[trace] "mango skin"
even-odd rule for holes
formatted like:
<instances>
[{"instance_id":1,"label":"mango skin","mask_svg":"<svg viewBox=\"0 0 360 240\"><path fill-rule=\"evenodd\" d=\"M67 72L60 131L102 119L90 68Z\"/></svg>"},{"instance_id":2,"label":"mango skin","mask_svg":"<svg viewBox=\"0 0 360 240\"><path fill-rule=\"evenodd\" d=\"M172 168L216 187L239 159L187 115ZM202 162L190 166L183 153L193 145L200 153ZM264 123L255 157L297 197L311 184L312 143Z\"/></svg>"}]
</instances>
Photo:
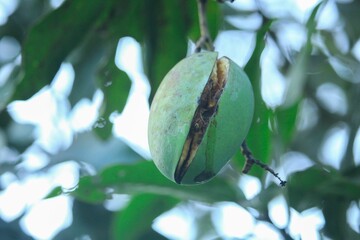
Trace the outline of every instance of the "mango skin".
<instances>
[{"instance_id":1,"label":"mango skin","mask_svg":"<svg viewBox=\"0 0 360 240\"><path fill-rule=\"evenodd\" d=\"M201 52L184 59L174 66L164 78L157 91L153 100L150 111L148 130L148 138L150 151L155 164L160 171L169 179L174 181L174 173L182 152L184 144L188 135L193 117L198 106L198 102L217 60L217 52ZM210 180L221 170L240 147L246 136L251 124L254 108L254 102L253 91L249 79L239 66L230 60L230 64L227 82L219 101L217 113L212 118L194 159L182 180L181 184L199 184Z\"/></svg>"}]
</instances>

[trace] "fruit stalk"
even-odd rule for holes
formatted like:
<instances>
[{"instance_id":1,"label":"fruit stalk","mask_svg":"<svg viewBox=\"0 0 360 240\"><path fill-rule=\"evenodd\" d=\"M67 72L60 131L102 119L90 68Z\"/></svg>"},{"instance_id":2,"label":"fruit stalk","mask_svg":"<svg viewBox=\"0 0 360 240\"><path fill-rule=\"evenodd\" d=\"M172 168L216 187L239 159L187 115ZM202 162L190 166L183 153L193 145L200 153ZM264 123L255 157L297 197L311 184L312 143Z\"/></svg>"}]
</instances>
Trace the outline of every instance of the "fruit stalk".
<instances>
[{"instance_id":1,"label":"fruit stalk","mask_svg":"<svg viewBox=\"0 0 360 240\"><path fill-rule=\"evenodd\" d=\"M198 5L198 9L199 23L201 36L197 42L196 45L195 52L200 52L202 48L205 49L209 51L214 51L214 47L212 42L208 28L208 26L206 14L206 8L207 0L199 0L197 1Z\"/></svg>"}]
</instances>

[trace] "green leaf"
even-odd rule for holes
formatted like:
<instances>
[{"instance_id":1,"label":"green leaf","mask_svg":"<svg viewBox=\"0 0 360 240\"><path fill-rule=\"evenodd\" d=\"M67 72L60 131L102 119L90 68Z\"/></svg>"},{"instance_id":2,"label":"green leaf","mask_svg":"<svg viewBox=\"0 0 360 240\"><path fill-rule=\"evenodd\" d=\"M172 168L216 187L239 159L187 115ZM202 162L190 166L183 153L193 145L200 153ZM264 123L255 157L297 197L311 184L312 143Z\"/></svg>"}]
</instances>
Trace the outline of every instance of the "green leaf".
<instances>
[{"instance_id":1,"label":"green leaf","mask_svg":"<svg viewBox=\"0 0 360 240\"><path fill-rule=\"evenodd\" d=\"M207 16L209 32L212 39L214 40L218 34L218 33L221 28L221 24L223 24L223 15L218 3L209 2L208 6L207 7ZM198 14L195 22L197 27L198 25L199 27L198 19ZM198 32L198 37L199 39L200 30Z\"/></svg>"},{"instance_id":2,"label":"green leaf","mask_svg":"<svg viewBox=\"0 0 360 240\"><path fill-rule=\"evenodd\" d=\"M123 71L117 68L114 61L109 61L101 70L99 74L100 80L100 86L104 94L104 98L102 108L102 114L98 117L104 120L102 127L95 127L95 131L99 137L105 140L111 136L113 123L109 121L110 115L115 112L121 113L127 101L131 85L131 81L127 74Z\"/></svg>"},{"instance_id":3,"label":"green leaf","mask_svg":"<svg viewBox=\"0 0 360 240\"><path fill-rule=\"evenodd\" d=\"M56 187L50 191L51 192L47 194L44 198L45 199L47 199L59 196L63 194L64 194L63 190L61 186L58 186Z\"/></svg>"},{"instance_id":4,"label":"green leaf","mask_svg":"<svg viewBox=\"0 0 360 240\"><path fill-rule=\"evenodd\" d=\"M104 22L104 27L108 32L109 37L111 40L118 41L121 37L128 36L135 38L138 41L142 42L145 36L144 31L145 27L143 26L147 23L146 14L147 10L145 1L116 1L108 17ZM152 3L156 6L156 1Z\"/></svg>"},{"instance_id":5,"label":"green leaf","mask_svg":"<svg viewBox=\"0 0 360 240\"><path fill-rule=\"evenodd\" d=\"M261 213L259 214L265 214L268 210L268 203L273 199L278 196L283 194L286 190L287 186L287 184L285 188L278 187L280 186L272 183L271 185L261 190L261 192L251 199L246 202L244 202L243 206L256 209Z\"/></svg>"},{"instance_id":6,"label":"green leaf","mask_svg":"<svg viewBox=\"0 0 360 240\"><path fill-rule=\"evenodd\" d=\"M350 41L354 43L358 40L360 32L360 27L358 23L360 20L360 15L358 14L358 10L360 7L360 2L358 1L351 1L346 2L337 2L337 7L341 15L341 21L345 21L344 25L346 33L350 37Z\"/></svg>"},{"instance_id":7,"label":"green leaf","mask_svg":"<svg viewBox=\"0 0 360 240\"><path fill-rule=\"evenodd\" d=\"M80 100L84 98L91 99L96 91L96 74L98 73L100 66L102 62L113 61L113 58L109 59L114 55L114 48L115 43L110 43L106 41L103 36L99 36L94 34L91 34L84 40L80 46L73 50L66 60L70 61L73 66L75 74L75 77L72 88L69 98L70 104L73 106Z\"/></svg>"},{"instance_id":8,"label":"green leaf","mask_svg":"<svg viewBox=\"0 0 360 240\"><path fill-rule=\"evenodd\" d=\"M50 156L51 160L50 165L70 160L73 160L81 163L82 162L89 164L93 167L98 171L100 171L106 167L118 163L131 163L137 161L140 157L121 140L117 138L112 137L105 141L101 141L92 131L90 132L82 133L77 136L74 141L72 145L67 149L54 155Z\"/></svg>"},{"instance_id":9,"label":"green leaf","mask_svg":"<svg viewBox=\"0 0 360 240\"><path fill-rule=\"evenodd\" d=\"M289 144L293 137L294 133L296 129L296 123L300 104L298 103L294 104L288 108L277 108L274 113L273 116L274 117L273 121L275 122L276 126L274 127L277 131L279 135L281 138L281 142L284 148Z\"/></svg>"},{"instance_id":10,"label":"green leaf","mask_svg":"<svg viewBox=\"0 0 360 240\"><path fill-rule=\"evenodd\" d=\"M185 186L176 184L165 178L158 170L152 162L144 162L132 165L116 165L106 169L96 176L83 177L80 181L77 189L72 193L77 197L85 201L95 202L104 200L110 197L112 193L130 194L149 193L175 197L180 199L189 200L193 200L211 203L221 201L233 201L237 202L245 199L243 194L238 188L235 183L230 182L218 177L211 181L205 184L193 186Z\"/></svg>"},{"instance_id":11,"label":"green leaf","mask_svg":"<svg viewBox=\"0 0 360 240\"><path fill-rule=\"evenodd\" d=\"M316 16L320 7L323 3L321 1L313 10L308 20L306 25L308 30L307 35L307 41L296 58L295 62L290 68L287 74L286 78L288 79L287 88L285 96L285 101L283 105L286 108L291 106L294 104L298 103L300 98L303 94L304 87L306 82L306 77L308 60L310 56L312 49L312 36L315 32L316 24Z\"/></svg>"},{"instance_id":12,"label":"green leaf","mask_svg":"<svg viewBox=\"0 0 360 240\"><path fill-rule=\"evenodd\" d=\"M71 225L66 228L60 232L54 237L52 239L56 240L73 239L82 239L86 236L85 238L92 239L110 239L110 233L109 229L111 224L113 213L105 209L103 205L95 205L75 200L73 201L72 214L72 220Z\"/></svg>"},{"instance_id":13,"label":"green leaf","mask_svg":"<svg viewBox=\"0 0 360 240\"><path fill-rule=\"evenodd\" d=\"M174 1L162 0L155 3L151 1L145 1L146 13L144 34L148 38L144 40L146 44L144 48L145 62L145 71L149 79L151 88L150 101L151 102L157 89L166 73L179 61L186 56L188 44L186 35L188 26L183 19L183 14L186 14L186 4L182 1Z\"/></svg>"},{"instance_id":14,"label":"green leaf","mask_svg":"<svg viewBox=\"0 0 360 240\"><path fill-rule=\"evenodd\" d=\"M292 207L301 212L302 211L315 206L321 203L322 199L321 200L321 195L317 192L320 188L319 186L325 182L329 179L329 173L323 169L318 168L314 167L301 172L296 173L289 178L287 186L289 202Z\"/></svg>"},{"instance_id":15,"label":"green leaf","mask_svg":"<svg viewBox=\"0 0 360 240\"><path fill-rule=\"evenodd\" d=\"M21 74L20 66L16 65L17 66L14 66L6 81L0 85L0 113L2 113L5 108L6 108L7 104L11 98L14 91L15 90L16 82L22 77ZM0 69L2 70L6 67L1 67Z\"/></svg>"},{"instance_id":16,"label":"green leaf","mask_svg":"<svg viewBox=\"0 0 360 240\"><path fill-rule=\"evenodd\" d=\"M91 177L90 176L86 176L81 178L78 184L77 188L72 194L78 199L85 202L94 204L103 202L106 200L111 199L111 194L107 192L103 188L96 186L97 182L97 180L95 180Z\"/></svg>"},{"instance_id":17,"label":"green leaf","mask_svg":"<svg viewBox=\"0 0 360 240\"><path fill-rule=\"evenodd\" d=\"M151 194L141 194L133 197L127 207L123 210L117 213L114 220L113 225L113 229L114 239L144 239L144 237L148 237L149 231L151 231L151 227L154 219L164 212L170 209L176 204L180 201L170 196L162 196Z\"/></svg>"},{"instance_id":18,"label":"green leaf","mask_svg":"<svg viewBox=\"0 0 360 240\"><path fill-rule=\"evenodd\" d=\"M333 198L328 197L324 202L323 207L323 212L325 220L324 232L326 236L330 237L332 239L359 239L360 235L350 228L347 222L347 210L350 204L349 201L340 197L331 197Z\"/></svg>"},{"instance_id":19,"label":"green leaf","mask_svg":"<svg viewBox=\"0 0 360 240\"><path fill-rule=\"evenodd\" d=\"M83 40L86 35L96 24L98 20L104 13L106 1L96 0L90 2L79 0L67 1L58 8L46 16L31 29L23 46L22 52L24 77L18 86L14 98L17 99L25 99L30 97L44 86L50 83L58 70L60 65L72 50ZM73 20L76 15L76 21Z\"/></svg>"},{"instance_id":20,"label":"green leaf","mask_svg":"<svg viewBox=\"0 0 360 240\"><path fill-rule=\"evenodd\" d=\"M318 167L313 167L304 171L295 173L294 175L290 177L289 182L287 187L289 196L289 201L291 206L300 211L319 205L324 201L331 198L340 198L350 200L360 200L360 183L344 177L334 170L330 172Z\"/></svg>"},{"instance_id":21,"label":"green leaf","mask_svg":"<svg viewBox=\"0 0 360 240\"><path fill-rule=\"evenodd\" d=\"M255 158L256 158L265 163L269 162L271 155L271 134L268 127L269 117L269 111L261 95L261 79L260 58L265 45L265 36L273 20L268 20L258 31L256 37L256 46L252 55L245 67L244 70L247 74L253 86L255 103L253 121L248 134L246 141ZM265 171L263 169L254 167L248 174L254 175L260 178L265 175ZM239 151L235 157L236 165L243 165L246 161Z\"/></svg>"}]
</instances>

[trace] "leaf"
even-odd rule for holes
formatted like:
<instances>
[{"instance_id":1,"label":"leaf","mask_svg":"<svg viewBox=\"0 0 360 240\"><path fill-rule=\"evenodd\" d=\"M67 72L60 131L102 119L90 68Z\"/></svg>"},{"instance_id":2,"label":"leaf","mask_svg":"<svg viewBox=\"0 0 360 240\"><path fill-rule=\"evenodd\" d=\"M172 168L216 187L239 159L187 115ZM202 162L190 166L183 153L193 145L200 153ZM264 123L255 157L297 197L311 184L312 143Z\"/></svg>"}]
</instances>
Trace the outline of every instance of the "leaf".
<instances>
[{"instance_id":1,"label":"leaf","mask_svg":"<svg viewBox=\"0 0 360 240\"><path fill-rule=\"evenodd\" d=\"M103 36L99 36L94 34L90 34L87 38L83 40L82 44L71 52L71 53L67 58L73 66L75 74L75 78L73 84L69 98L70 103L73 107L80 99L86 98L91 99L93 96L97 86L96 83L96 75L99 70L101 62L113 61L113 58L109 59L114 55L109 53L114 50L114 44L107 42Z\"/></svg>"},{"instance_id":2,"label":"leaf","mask_svg":"<svg viewBox=\"0 0 360 240\"><path fill-rule=\"evenodd\" d=\"M179 199L200 201L204 202L233 201L237 202L245 199L243 194L238 188L235 183L231 183L219 177L205 184L186 186L178 185L165 178L158 170L155 166L153 162L142 162L132 165L116 165L106 169L96 176L91 176L83 177L80 181L78 187L73 193L73 195L84 201L96 202L100 202L111 197L112 193L130 194L147 193L157 194L167 196L171 196Z\"/></svg>"},{"instance_id":3,"label":"leaf","mask_svg":"<svg viewBox=\"0 0 360 240\"><path fill-rule=\"evenodd\" d=\"M214 40L218 34L218 33L221 28L221 24L223 24L223 15L218 3L215 3L209 2L206 11L208 23L209 32L212 39ZM198 17L197 15L196 22L196 26L199 26L198 21L197 23ZM200 29L198 32L198 37L200 33Z\"/></svg>"},{"instance_id":4,"label":"leaf","mask_svg":"<svg viewBox=\"0 0 360 240\"><path fill-rule=\"evenodd\" d=\"M24 232L20 223L22 217L20 217L11 221L7 221L0 218L1 240L10 240L14 239L21 240L33 240L34 238L28 235Z\"/></svg>"},{"instance_id":5,"label":"leaf","mask_svg":"<svg viewBox=\"0 0 360 240\"><path fill-rule=\"evenodd\" d=\"M50 165L65 161L72 160L89 164L93 167L98 171L103 169L108 166L118 163L130 163L138 160L140 157L123 142L120 139L113 137L105 141L101 141L93 132L86 132L78 135L71 146L67 149L52 156L50 156L52 161Z\"/></svg>"},{"instance_id":6,"label":"leaf","mask_svg":"<svg viewBox=\"0 0 360 240\"><path fill-rule=\"evenodd\" d=\"M61 186L58 186L56 187L50 191L51 192L47 194L44 198L45 199L47 199L59 196L63 194L64 194L64 192Z\"/></svg>"},{"instance_id":7,"label":"leaf","mask_svg":"<svg viewBox=\"0 0 360 240\"><path fill-rule=\"evenodd\" d=\"M320 7L323 3L321 1L313 10L308 20L306 25L308 30L307 35L307 41L296 58L295 62L290 68L287 74L286 78L288 79L284 103L282 107L287 108L298 102L303 93L304 88L306 80L306 76L308 60L312 50L312 44L311 42L312 36L315 32L316 22L316 16Z\"/></svg>"},{"instance_id":8,"label":"leaf","mask_svg":"<svg viewBox=\"0 0 360 240\"><path fill-rule=\"evenodd\" d=\"M187 39L187 29L188 27L183 19L183 14L186 14L186 3L182 1L174 1L162 0L155 3L151 1L145 1L146 14L145 21L145 36L148 36L145 40L146 44L144 48L145 56L145 71L149 79L151 88L150 101L151 102L160 83L168 71L179 61L186 56L187 48L188 44Z\"/></svg>"},{"instance_id":9,"label":"leaf","mask_svg":"<svg viewBox=\"0 0 360 240\"><path fill-rule=\"evenodd\" d=\"M105 125L101 127L97 127L94 129L98 136L104 140L106 140L111 136L113 123L110 120L110 115L115 112L121 113L127 101L131 85L131 81L127 74L123 71L117 68L114 61L109 61L101 70L99 74L100 81L100 86L104 94L104 98L102 108L102 113L99 117L99 119L103 119Z\"/></svg>"},{"instance_id":10,"label":"leaf","mask_svg":"<svg viewBox=\"0 0 360 240\"><path fill-rule=\"evenodd\" d=\"M72 213L72 220L71 225L66 228L60 232L54 237L52 239L56 240L73 239L82 239L86 236L85 238L92 239L110 239L110 233L109 229L111 224L113 213L105 209L103 205L96 205L90 204L83 202L77 201L76 198L73 202Z\"/></svg>"},{"instance_id":11,"label":"leaf","mask_svg":"<svg viewBox=\"0 0 360 240\"><path fill-rule=\"evenodd\" d=\"M106 200L111 199L111 194L105 191L105 189L97 186L97 180L95 180L90 176L86 176L81 178L78 184L77 189L71 194L74 196L78 199L84 202L95 204L102 203Z\"/></svg>"},{"instance_id":12,"label":"leaf","mask_svg":"<svg viewBox=\"0 0 360 240\"><path fill-rule=\"evenodd\" d=\"M20 66L17 65L11 66L11 64L6 65L8 66L3 66L0 68L4 73L4 69L8 68L12 68L8 77L6 81L5 82L0 84L0 115L6 107L15 89L16 83L21 77L21 73Z\"/></svg>"},{"instance_id":13,"label":"leaf","mask_svg":"<svg viewBox=\"0 0 360 240\"><path fill-rule=\"evenodd\" d=\"M281 138L281 142L284 148L289 144L293 137L294 133L296 129L296 124L300 103L299 101L288 108L277 108L274 113L274 120L276 125L276 129L278 133Z\"/></svg>"},{"instance_id":14,"label":"leaf","mask_svg":"<svg viewBox=\"0 0 360 240\"><path fill-rule=\"evenodd\" d=\"M213 221L213 216L212 211L205 211L207 212L202 211L201 214L196 214L196 219L192 225L195 230L196 228L196 234L193 239L209 239L209 236L212 236L211 239L220 239L219 234L214 226L215 224L219 224L218 223Z\"/></svg>"},{"instance_id":15,"label":"leaf","mask_svg":"<svg viewBox=\"0 0 360 240\"><path fill-rule=\"evenodd\" d=\"M350 204L349 201L340 197L335 197L333 198L328 198L324 201L323 212L325 220L324 232L326 236L330 237L332 239L359 239L360 234L356 233L355 231L351 229L347 223L348 219L347 218L347 210Z\"/></svg>"},{"instance_id":16,"label":"leaf","mask_svg":"<svg viewBox=\"0 0 360 240\"><path fill-rule=\"evenodd\" d=\"M113 225L113 229L114 239L144 239L143 236L148 238L148 234L151 229L152 224L154 219L164 212L172 208L174 205L180 201L170 196L162 196L151 194L141 194L133 197L127 207L123 210L117 213L114 220Z\"/></svg>"},{"instance_id":17,"label":"leaf","mask_svg":"<svg viewBox=\"0 0 360 240\"><path fill-rule=\"evenodd\" d=\"M358 10L360 6L360 2L358 1L352 1L347 3L343 2L343 3L339 2L337 3L337 7L341 15L341 20L345 21L344 27L347 34L350 38L350 41L354 43L358 40L360 32L360 28L359 24L356 24L360 21L360 17L358 13Z\"/></svg>"},{"instance_id":18,"label":"leaf","mask_svg":"<svg viewBox=\"0 0 360 240\"><path fill-rule=\"evenodd\" d=\"M318 167L313 167L304 171L296 173L290 177L287 189L288 189L289 199L290 205L299 211L301 211L322 204L322 202L332 198L340 198L350 200L360 200L360 183L344 177L335 171L330 172Z\"/></svg>"},{"instance_id":19,"label":"leaf","mask_svg":"<svg viewBox=\"0 0 360 240\"><path fill-rule=\"evenodd\" d=\"M269 111L261 95L261 81L260 58L265 45L265 36L273 20L268 20L258 31L256 37L256 45L253 54L244 69L252 84L254 92L254 101L255 99L253 121L248 134L246 141L255 158L256 158L265 163L269 162L271 155L271 139L270 131L268 127L269 115ZM254 175L260 178L266 173L263 169L254 167L248 174ZM235 158L238 165L242 165L246 162L239 150Z\"/></svg>"},{"instance_id":20,"label":"leaf","mask_svg":"<svg viewBox=\"0 0 360 240\"><path fill-rule=\"evenodd\" d=\"M145 36L144 32L145 26L147 23L146 14L147 10L145 1L115 1L115 3L111 10L111 12L108 17L104 22L104 27L107 31L110 39L114 41L118 41L121 37L128 36L135 38L138 41L142 42ZM156 3L153 4L156 5Z\"/></svg>"},{"instance_id":21,"label":"leaf","mask_svg":"<svg viewBox=\"0 0 360 240\"><path fill-rule=\"evenodd\" d=\"M31 29L24 44L22 53L24 77L16 89L15 99L24 99L28 98L41 89L45 85L50 83L58 70L62 62L69 53L83 40L86 35L96 24L98 20L105 12L106 1L97 0L86 2L79 0L67 1L58 8L46 16ZM76 21L74 21L74 16L76 16Z\"/></svg>"}]
</instances>

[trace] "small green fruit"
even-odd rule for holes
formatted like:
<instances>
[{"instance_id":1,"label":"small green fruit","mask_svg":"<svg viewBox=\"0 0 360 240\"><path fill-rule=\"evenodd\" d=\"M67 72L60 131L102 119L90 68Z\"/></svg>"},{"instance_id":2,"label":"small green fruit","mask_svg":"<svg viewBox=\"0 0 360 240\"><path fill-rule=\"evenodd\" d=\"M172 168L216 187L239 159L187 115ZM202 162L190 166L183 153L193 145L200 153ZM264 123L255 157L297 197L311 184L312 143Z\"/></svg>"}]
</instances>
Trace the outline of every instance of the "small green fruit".
<instances>
[{"instance_id":1,"label":"small green fruit","mask_svg":"<svg viewBox=\"0 0 360 240\"><path fill-rule=\"evenodd\" d=\"M164 78L156 93L151 106L148 129L148 136L150 151L156 165L167 178L180 184L195 184L205 182L211 179L221 170L240 147L246 136L251 125L254 108L253 90L246 74L237 64L225 57L217 60L217 52L204 52L191 55L176 64Z\"/></svg>"}]
</instances>

